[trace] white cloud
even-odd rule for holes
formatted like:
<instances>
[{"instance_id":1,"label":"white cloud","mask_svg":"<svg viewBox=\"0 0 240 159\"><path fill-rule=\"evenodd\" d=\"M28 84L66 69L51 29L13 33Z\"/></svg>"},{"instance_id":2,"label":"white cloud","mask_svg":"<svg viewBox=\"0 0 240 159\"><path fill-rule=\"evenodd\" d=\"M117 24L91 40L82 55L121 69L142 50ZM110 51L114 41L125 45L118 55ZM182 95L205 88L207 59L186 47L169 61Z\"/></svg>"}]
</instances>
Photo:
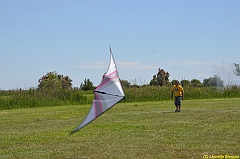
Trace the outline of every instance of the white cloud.
<instances>
[{"instance_id":1,"label":"white cloud","mask_svg":"<svg viewBox=\"0 0 240 159\"><path fill-rule=\"evenodd\" d=\"M104 68L108 67L108 62L106 61L99 61L97 62L91 62L93 63L89 62L85 62L81 64L83 65L77 66L77 68L85 68L89 69L98 68Z\"/></svg>"},{"instance_id":2,"label":"white cloud","mask_svg":"<svg viewBox=\"0 0 240 159\"><path fill-rule=\"evenodd\" d=\"M141 70L146 70L156 68L153 66L147 65L143 65L139 62L135 62L133 61L134 62L118 61L120 62L116 62L118 68L131 68ZM96 68L107 68L109 63L108 61L100 61L96 62L87 62L81 63L83 64L77 67L78 68L85 68L89 69Z\"/></svg>"},{"instance_id":3,"label":"white cloud","mask_svg":"<svg viewBox=\"0 0 240 159\"><path fill-rule=\"evenodd\" d=\"M120 62L122 61L118 62L118 67L121 68L132 68L142 70L146 70L156 68L153 66L147 65L143 65L139 62L122 62L124 61Z\"/></svg>"},{"instance_id":4,"label":"white cloud","mask_svg":"<svg viewBox=\"0 0 240 159\"><path fill-rule=\"evenodd\" d=\"M195 66L206 65L210 65L210 63L198 61L172 61L172 63L176 64L174 65L187 66Z\"/></svg>"},{"instance_id":5,"label":"white cloud","mask_svg":"<svg viewBox=\"0 0 240 159\"><path fill-rule=\"evenodd\" d=\"M195 77L198 78L206 78L206 75L204 74L199 74Z\"/></svg>"}]
</instances>

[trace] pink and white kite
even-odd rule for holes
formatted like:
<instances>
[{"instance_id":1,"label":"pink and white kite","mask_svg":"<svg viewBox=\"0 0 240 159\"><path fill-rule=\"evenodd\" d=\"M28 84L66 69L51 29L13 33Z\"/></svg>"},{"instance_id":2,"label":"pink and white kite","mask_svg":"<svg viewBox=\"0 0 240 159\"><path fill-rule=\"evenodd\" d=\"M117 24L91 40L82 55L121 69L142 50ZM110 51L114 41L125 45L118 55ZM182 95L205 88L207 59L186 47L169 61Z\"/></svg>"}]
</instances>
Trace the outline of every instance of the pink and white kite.
<instances>
[{"instance_id":1,"label":"pink and white kite","mask_svg":"<svg viewBox=\"0 0 240 159\"><path fill-rule=\"evenodd\" d=\"M99 116L112 107L120 101L125 97L121 84L118 74L117 68L114 60L112 52L110 47L110 61L108 69L103 78L100 84L94 91L94 99L92 105L88 114L81 124L73 131L71 133L77 132L79 130L94 120Z\"/></svg>"}]
</instances>

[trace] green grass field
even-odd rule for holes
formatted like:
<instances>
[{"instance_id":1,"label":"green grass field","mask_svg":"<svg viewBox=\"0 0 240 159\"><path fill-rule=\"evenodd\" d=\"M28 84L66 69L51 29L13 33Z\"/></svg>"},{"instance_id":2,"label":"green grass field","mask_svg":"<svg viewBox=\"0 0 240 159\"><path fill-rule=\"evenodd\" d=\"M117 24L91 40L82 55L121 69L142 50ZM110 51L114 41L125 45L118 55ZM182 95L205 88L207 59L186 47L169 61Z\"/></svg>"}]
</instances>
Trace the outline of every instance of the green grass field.
<instances>
[{"instance_id":1,"label":"green grass field","mask_svg":"<svg viewBox=\"0 0 240 159\"><path fill-rule=\"evenodd\" d=\"M0 110L0 158L81 158L89 158L93 159L108 158L193 158L213 157L220 155L240 156L240 98L229 98L225 99L187 100L183 101L182 111L179 113L174 113L175 108L172 101L147 102L131 103L119 103L96 120L78 132L72 135L70 133L84 118L87 115L90 105L63 106L32 108L5 110Z\"/></svg>"}]
</instances>

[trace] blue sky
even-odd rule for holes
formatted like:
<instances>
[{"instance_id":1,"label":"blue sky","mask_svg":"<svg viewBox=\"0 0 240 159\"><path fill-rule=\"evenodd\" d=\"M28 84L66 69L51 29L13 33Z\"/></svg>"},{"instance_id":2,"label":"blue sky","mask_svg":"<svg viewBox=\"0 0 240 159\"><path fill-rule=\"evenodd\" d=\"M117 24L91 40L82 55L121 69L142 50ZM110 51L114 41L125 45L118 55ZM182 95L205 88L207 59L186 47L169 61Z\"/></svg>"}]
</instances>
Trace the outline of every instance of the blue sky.
<instances>
[{"instance_id":1,"label":"blue sky","mask_svg":"<svg viewBox=\"0 0 240 159\"><path fill-rule=\"evenodd\" d=\"M233 73L233 63L240 63L240 0L132 0L128 1L120 0L9 0L0 0L0 89L11 89L37 87L39 78L48 72L55 71L60 74L67 75L73 80L73 85L78 87L85 78L90 79L95 86L99 84L103 73L107 70L109 59L109 47L110 45L119 71L120 78L138 84L147 84L157 72L158 68L162 68L170 73L170 79L184 79L191 80L195 78L201 80L218 75L227 83L240 83L240 77L236 77Z\"/></svg>"}]
</instances>

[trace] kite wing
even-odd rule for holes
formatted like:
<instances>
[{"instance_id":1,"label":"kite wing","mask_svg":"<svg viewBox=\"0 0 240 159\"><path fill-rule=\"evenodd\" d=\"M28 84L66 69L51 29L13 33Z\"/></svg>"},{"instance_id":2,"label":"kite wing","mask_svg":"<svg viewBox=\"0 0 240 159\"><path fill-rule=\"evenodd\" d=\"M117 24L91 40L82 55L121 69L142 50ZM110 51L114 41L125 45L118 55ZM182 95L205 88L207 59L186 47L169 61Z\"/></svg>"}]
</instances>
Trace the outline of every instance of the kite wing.
<instances>
[{"instance_id":1,"label":"kite wing","mask_svg":"<svg viewBox=\"0 0 240 159\"><path fill-rule=\"evenodd\" d=\"M125 97L121 84L118 74L117 68L110 47L110 61L108 69L102 80L100 84L94 91L94 99L92 103L92 105L88 114L82 123L73 131L71 132L73 133L79 130L94 120L99 116L112 107L117 103L123 99Z\"/></svg>"}]
</instances>

